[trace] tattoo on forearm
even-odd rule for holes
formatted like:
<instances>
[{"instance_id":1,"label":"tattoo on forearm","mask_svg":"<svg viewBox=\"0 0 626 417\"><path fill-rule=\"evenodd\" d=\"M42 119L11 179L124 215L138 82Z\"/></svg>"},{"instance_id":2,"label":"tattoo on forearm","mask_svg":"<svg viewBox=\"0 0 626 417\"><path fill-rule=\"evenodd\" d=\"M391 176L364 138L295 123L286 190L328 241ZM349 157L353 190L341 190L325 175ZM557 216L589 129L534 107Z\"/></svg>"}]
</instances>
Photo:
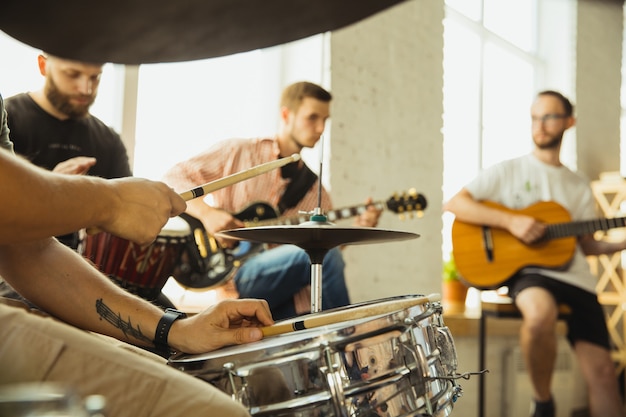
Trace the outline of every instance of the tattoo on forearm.
<instances>
[{"instance_id":1,"label":"tattoo on forearm","mask_svg":"<svg viewBox=\"0 0 626 417\"><path fill-rule=\"evenodd\" d=\"M107 305L106 306L101 298L96 301L96 310L101 319L103 319L110 323L115 327L120 329L129 340L131 337L141 341L152 342L152 340L144 335L141 331L140 327L134 328L130 319L128 321L124 321L119 314L115 314Z\"/></svg>"}]
</instances>

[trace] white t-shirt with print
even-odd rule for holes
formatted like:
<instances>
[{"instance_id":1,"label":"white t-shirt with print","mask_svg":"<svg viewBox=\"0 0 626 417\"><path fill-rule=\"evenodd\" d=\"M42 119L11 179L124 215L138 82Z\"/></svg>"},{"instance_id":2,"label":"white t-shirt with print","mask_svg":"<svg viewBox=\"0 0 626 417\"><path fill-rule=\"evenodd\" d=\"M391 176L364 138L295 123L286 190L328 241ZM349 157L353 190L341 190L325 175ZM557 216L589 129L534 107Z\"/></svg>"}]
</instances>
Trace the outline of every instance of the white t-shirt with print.
<instances>
[{"instance_id":1,"label":"white t-shirt with print","mask_svg":"<svg viewBox=\"0 0 626 417\"><path fill-rule=\"evenodd\" d=\"M589 182L585 177L572 171L564 166L557 167L543 163L530 153L529 155L502 162L483 171L465 187L476 200L489 200L516 210L523 209L535 203L543 201L552 201L561 205L569 211L573 221L596 219L595 205ZM580 287L595 294L595 287L597 280L591 272L585 256L577 244L574 257L567 270L557 270L529 267L523 269L524 272L539 272L543 275Z\"/></svg>"}]
</instances>

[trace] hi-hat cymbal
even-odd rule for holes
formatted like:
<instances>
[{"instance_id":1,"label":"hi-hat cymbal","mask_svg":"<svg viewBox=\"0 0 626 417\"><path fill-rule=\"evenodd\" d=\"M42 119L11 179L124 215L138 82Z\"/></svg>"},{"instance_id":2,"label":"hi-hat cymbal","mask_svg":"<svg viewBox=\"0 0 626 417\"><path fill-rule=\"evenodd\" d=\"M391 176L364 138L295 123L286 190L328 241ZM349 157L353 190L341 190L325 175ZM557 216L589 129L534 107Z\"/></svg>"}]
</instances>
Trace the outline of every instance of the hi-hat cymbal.
<instances>
[{"instance_id":1,"label":"hi-hat cymbal","mask_svg":"<svg viewBox=\"0 0 626 417\"><path fill-rule=\"evenodd\" d=\"M107 62L129 64L188 61L232 54L277 45L346 26L405 0L165 0L3 0L0 16L0 30L25 43L61 57L90 62Z\"/></svg>"},{"instance_id":2,"label":"hi-hat cymbal","mask_svg":"<svg viewBox=\"0 0 626 417\"><path fill-rule=\"evenodd\" d=\"M325 224L320 225L273 226L242 228L223 231L216 234L224 237L239 240L247 240L267 243L286 244L293 244L304 249L323 249L327 250L345 244L363 244L414 239L420 236L416 233L375 228L359 227L338 227Z\"/></svg>"}]
</instances>

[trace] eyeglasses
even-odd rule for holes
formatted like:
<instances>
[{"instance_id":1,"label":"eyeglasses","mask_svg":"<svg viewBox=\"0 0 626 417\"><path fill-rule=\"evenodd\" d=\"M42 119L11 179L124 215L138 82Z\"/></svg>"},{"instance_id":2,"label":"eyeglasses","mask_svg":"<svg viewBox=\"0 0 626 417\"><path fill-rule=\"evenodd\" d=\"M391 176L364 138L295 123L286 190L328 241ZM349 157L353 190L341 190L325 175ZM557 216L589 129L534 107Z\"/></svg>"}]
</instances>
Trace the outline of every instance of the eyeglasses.
<instances>
[{"instance_id":1,"label":"eyeglasses","mask_svg":"<svg viewBox=\"0 0 626 417\"><path fill-rule=\"evenodd\" d=\"M532 116L531 119L533 124L535 123L539 123L552 124L561 119L567 118L568 116L564 114L547 114L539 117L537 116Z\"/></svg>"}]
</instances>

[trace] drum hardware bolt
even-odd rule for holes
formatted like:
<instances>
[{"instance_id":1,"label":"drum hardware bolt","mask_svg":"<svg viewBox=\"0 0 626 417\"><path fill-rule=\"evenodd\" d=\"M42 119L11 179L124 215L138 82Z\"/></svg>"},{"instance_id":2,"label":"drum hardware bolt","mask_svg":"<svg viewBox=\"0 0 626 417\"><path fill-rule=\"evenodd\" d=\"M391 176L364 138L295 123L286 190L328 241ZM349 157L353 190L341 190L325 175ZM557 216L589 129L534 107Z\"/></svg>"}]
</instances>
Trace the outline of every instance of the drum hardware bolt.
<instances>
[{"instance_id":1,"label":"drum hardware bolt","mask_svg":"<svg viewBox=\"0 0 626 417\"><path fill-rule=\"evenodd\" d=\"M332 365L333 371L330 370L329 367L323 366L318 368L325 377L326 383L331 395L332 403L336 416L341 417L348 417L345 408L345 398L340 379L340 376L336 369L337 369L336 365Z\"/></svg>"},{"instance_id":2,"label":"drum hardware bolt","mask_svg":"<svg viewBox=\"0 0 626 417\"><path fill-rule=\"evenodd\" d=\"M230 397L234 400L238 400L239 398L238 397L237 390L234 378L234 374L233 370L235 366L233 362L228 362L223 365L223 367L227 373L232 392Z\"/></svg>"},{"instance_id":3,"label":"drum hardware bolt","mask_svg":"<svg viewBox=\"0 0 626 417\"><path fill-rule=\"evenodd\" d=\"M458 398L460 398L463 394L462 388L458 385L455 385L453 389L452 397L452 401L455 402L456 402Z\"/></svg>"},{"instance_id":4,"label":"drum hardware bolt","mask_svg":"<svg viewBox=\"0 0 626 417\"><path fill-rule=\"evenodd\" d=\"M414 325L420 328L423 327L420 323L420 322L436 313L431 307L427 311L419 315L413 317L409 317L405 318L405 323L408 324Z\"/></svg>"},{"instance_id":5,"label":"drum hardware bolt","mask_svg":"<svg viewBox=\"0 0 626 417\"><path fill-rule=\"evenodd\" d=\"M442 314L443 312L443 307L440 301L435 301L437 302L433 302L432 307L433 305L433 308L437 314Z\"/></svg>"},{"instance_id":6,"label":"drum hardware bolt","mask_svg":"<svg viewBox=\"0 0 626 417\"><path fill-rule=\"evenodd\" d=\"M409 379L413 387L415 387L417 397L425 396L430 390L429 386L423 382L427 379L428 373L424 366L426 361L422 347L414 343L410 346L403 342L402 346L408 353L403 354L404 360L404 364L409 371Z\"/></svg>"},{"instance_id":7,"label":"drum hardware bolt","mask_svg":"<svg viewBox=\"0 0 626 417\"><path fill-rule=\"evenodd\" d=\"M332 353L328 342L325 341L320 344L323 349L323 354L327 366L322 366L319 368L321 372L325 377L326 383L330 391L332 400L333 407L337 416L340 417L346 417L345 402L345 398L341 381L341 376L339 371L340 365L333 362L331 353Z\"/></svg>"},{"instance_id":8,"label":"drum hardware bolt","mask_svg":"<svg viewBox=\"0 0 626 417\"><path fill-rule=\"evenodd\" d=\"M466 372L461 374L457 374L446 376L431 377L427 377L428 380L444 380L455 381L461 379L468 380L473 376L477 376L489 373L489 370L485 370L473 372Z\"/></svg>"}]
</instances>

